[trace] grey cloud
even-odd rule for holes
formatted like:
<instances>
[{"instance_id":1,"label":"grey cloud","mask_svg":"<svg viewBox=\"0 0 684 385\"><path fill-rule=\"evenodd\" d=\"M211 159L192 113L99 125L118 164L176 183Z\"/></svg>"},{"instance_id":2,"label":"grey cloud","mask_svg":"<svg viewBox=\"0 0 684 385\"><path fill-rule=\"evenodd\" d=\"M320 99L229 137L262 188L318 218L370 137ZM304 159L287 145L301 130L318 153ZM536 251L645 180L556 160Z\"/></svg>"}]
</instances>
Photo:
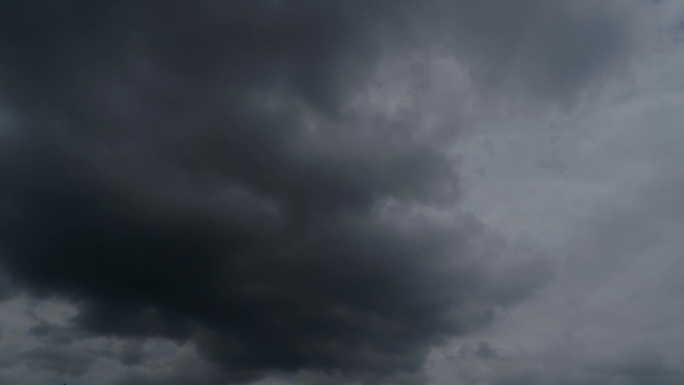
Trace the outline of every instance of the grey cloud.
<instances>
[{"instance_id":1,"label":"grey cloud","mask_svg":"<svg viewBox=\"0 0 684 385\"><path fill-rule=\"evenodd\" d=\"M188 350L177 351L170 359L151 365L142 365L130 367L111 381L106 383L114 385L171 385L193 383L212 385L219 385L230 383L230 378L217 367L203 360Z\"/></svg>"},{"instance_id":2,"label":"grey cloud","mask_svg":"<svg viewBox=\"0 0 684 385\"><path fill-rule=\"evenodd\" d=\"M591 353L590 348L570 341L564 343L548 346L536 352L510 352L502 351L485 342L473 346L467 345L461 347L446 365L449 375L440 374L432 380L437 384L457 383L466 385L483 383L500 385L545 384L589 385L611 384L620 385L663 384L676 384L684 380L684 372L665 360L665 358L648 347L640 346L624 350L608 356Z\"/></svg>"},{"instance_id":3,"label":"grey cloud","mask_svg":"<svg viewBox=\"0 0 684 385\"><path fill-rule=\"evenodd\" d=\"M81 330L73 326L67 326L57 325L43 320L30 328L28 334L47 344L54 345L68 345L80 339L88 337L88 335Z\"/></svg>"},{"instance_id":4,"label":"grey cloud","mask_svg":"<svg viewBox=\"0 0 684 385\"><path fill-rule=\"evenodd\" d=\"M443 1L444 8L441 16L445 24L436 23L438 31L440 26L446 25L445 41L459 58L465 57L465 63L484 92L521 94L539 100L549 100L561 103L571 103L589 83L600 80L626 58L633 43L629 23L629 12L618 3L610 1L599 3L582 2L526 0L513 2L494 0Z\"/></svg>"},{"instance_id":5,"label":"grey cloud","mask_svg":"<svg viewBox=\"0 0 684 385\"><path fill-rule=\"evenodd\" d=\"M606 362L595 363L589 365L589 370L599 375L613 378L628 384L671 384L680 383L684 378L684 372L674 367L666 361L664 357L650 349L641 348L624 354L616 359L609 360Z\"/></svg>"},{"instance_id":6,"label":"grey cloud","mask_svg":"<svg viewBox=\"0 0 684 385\"><path fill-rule=\"evenodd\" d=\"M437 384L512 384L622 385L682 383L682 311L681 302L682 206L683 176L680 165L682 157L682 88L680 82L683 56L681 44L669 47L669 35L661 38L668 46L662 49L662 57L653 57L639 69L636 84L621 84L598 100L585 100L591 107L578 110L569 117L574 123L563 128L568 137L536 142L526 120L519 123L527 135L511 135L506 126L499 137L492 135L504 155L492 160L496 173L491 184L475 192L483 194L489 189L514 193L496 194L481 204L505 208L481 211L493 218L488 223L504 226L511 224L513 234L541 232L539 237L565 255L553 283L532 300L510 312L509 316L481 335L490 345L464 347L451 358L435 358L433 370ZM523 163L555 147L565 165L563 174L543 175ZM665 17L653 21L664 35L669 27L661 24ZM540 124L542 135L548 135L548 125L532 121L529 125ZM526 215L538 208L544 216ZM468 337L461 344L469 343L478 337ZM512 137L517 142L505 149Z\"/></svg>"},{"instance_id":7,"label":"grey cloud","mask_svg":"<svg viewBox=\"0 0 684 385\"><path fill-rule=\"evenodd\" d=\"M143 344L137 341L128 342L123 345L121 349L120 356L120 362L125 365L131 366L132 365L138 365L144 363L146 356Z\"/></svg>"},{"instance_id":8,"label":"grey cloud","mask_svg":"<svg viewBox=\"0 0 684 385\"><path fill-rule=\"evenodd\" d=\"M22 353L20 357L30 363L35 364L38 368L70 376L81 376L88 371L94 359L87 353L74 350L51 348L53 347L38 347Z\"/></svg>"}]
</instances>

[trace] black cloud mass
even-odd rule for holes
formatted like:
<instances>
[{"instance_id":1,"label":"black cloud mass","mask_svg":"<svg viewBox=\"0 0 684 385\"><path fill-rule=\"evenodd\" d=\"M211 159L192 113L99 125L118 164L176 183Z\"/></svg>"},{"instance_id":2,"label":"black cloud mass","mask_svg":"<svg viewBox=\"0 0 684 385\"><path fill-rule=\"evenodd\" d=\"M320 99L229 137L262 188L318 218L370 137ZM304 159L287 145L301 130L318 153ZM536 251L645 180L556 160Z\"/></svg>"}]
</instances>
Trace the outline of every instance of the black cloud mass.
<instances>
[{"instance_id":1,"label":"black cloud mass","mask_svg":"<svg viewBox=\"0 0 684 385\"><path fill-rule=\"evenodd\" d=\"M384 378L420 373L426 353L444 340L484 326L497 310L525 298L544 281L547 272L535 262L508 271L491 267L507 250L475 219L461 213L445 219L437 213L452 207L460 195L455 161L447 155L460 127L432 130L352 102L362 94L384 54L407 51L438 39L478 73L482 87L489 87L515 63L523 86L548 98L548 84L559 84L557 99L567 98L615 55L601 47L617 47L618 28L595 15L587 19L537 1L322 1L318 0L210 1L6 1L0 3L0 84L9 122L3 130L0 158L0 260L16 291L71 300L80 310L74 321L84 333L140 339L159 337L195 343L201 356L219 366L231 382L251 381L272 373L308 371L375 383ZM139 352L133 350L126 362L140 362ZM65 370L81 373L87 360ZM34 352L31 359L42 360L52 352ZM587 43L586 36L600 28L599 38Z\"/></svg>"}]
</instances>

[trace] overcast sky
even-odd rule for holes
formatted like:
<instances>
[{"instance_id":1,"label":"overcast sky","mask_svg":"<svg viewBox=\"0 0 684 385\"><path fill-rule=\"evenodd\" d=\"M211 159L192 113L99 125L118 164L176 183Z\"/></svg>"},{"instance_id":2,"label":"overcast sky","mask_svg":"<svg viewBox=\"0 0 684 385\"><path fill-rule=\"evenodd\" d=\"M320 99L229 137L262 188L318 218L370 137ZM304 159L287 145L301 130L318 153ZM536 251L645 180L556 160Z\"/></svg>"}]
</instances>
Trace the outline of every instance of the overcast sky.
<instances>
[{"instance_id":1,"label":"overcast sky","mask_svg":"<svg viewBox=\"0 0 684 385\"><path fill-rule=\"evenodd\" d=\"M684 383L684 32L684 2L677 0L285 0L51 1L5 0L0 7L0 384L134 385L672 385Z\"/></svg>"}]
</instances>

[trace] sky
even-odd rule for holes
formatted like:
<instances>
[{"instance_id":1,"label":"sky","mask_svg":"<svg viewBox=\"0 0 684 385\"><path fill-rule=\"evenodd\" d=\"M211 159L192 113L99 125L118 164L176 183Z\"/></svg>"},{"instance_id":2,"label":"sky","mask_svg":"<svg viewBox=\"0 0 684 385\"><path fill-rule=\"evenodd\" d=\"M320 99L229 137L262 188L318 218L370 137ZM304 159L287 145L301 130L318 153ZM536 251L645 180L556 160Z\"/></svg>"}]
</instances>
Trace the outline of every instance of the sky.
<instances>
[{"instance_id":1,"label":"sky","mask_svg":"<svg viewBox=\"0 0 684 385\"><path fill-rule=\"evenodd\" d=\"M671 385L684 383L684 200L684 108L684 2L677 0L268 0L66 1L8 0L0 5L0 383L92 385Z\"/></svg>"}]
</instances>

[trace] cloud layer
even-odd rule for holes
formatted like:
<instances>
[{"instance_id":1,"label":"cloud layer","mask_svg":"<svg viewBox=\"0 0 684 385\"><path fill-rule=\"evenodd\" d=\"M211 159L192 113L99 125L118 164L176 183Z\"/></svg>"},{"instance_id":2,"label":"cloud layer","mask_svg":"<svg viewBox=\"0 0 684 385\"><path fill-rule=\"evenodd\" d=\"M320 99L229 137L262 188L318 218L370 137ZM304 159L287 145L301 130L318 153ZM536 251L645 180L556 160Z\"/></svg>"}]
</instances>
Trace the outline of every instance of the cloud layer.
<instances>
[{"instance_id":1,"label":"cloud layer","mask_svg":"<svg viewBox=\"0 0 684 385\"><path fill-rule=\"evenodd\" d=\"M0 41L6 52L0 63L2 94L9 109L0 162L0 260L16 289L37 297L66 299L77 306L76 333L137 339L158 337L194 343L200 356L220 366L225 381L251 381L276 372L308 372L336 377L371 382L384 378L416 378L431 347L487 325L497 311L524 300L550 276L546 265L534 256L505 257L516 252L473 217L454 208L461 192L456 161L449 155L465 124L459 119L431 126L416 101L426 89L411 88L403 114L375 107L371 94L379 91L389 104L402 97L375 83L381 63L397 69L409 84L420 81L422 56L414 67L395 62L429 46L466 69L473 87L471 98L499 92L522 93L537 101L566 102L615 61L626 41L622 26L609 10L558 1L553 8L540 1L456 1L452 2L314 1L204 1L40 2L8 1L0 5ZM88 360L69 360L47 347L28 351L23 356L41 367L73 376L86 372ZM31 332L57 346L74 337L43 324ZM144 360L140 347L132 344L121 356L121 362L133 365ZM442 102L458 110L462 99Z\"/></svg>"}]
</instances>

